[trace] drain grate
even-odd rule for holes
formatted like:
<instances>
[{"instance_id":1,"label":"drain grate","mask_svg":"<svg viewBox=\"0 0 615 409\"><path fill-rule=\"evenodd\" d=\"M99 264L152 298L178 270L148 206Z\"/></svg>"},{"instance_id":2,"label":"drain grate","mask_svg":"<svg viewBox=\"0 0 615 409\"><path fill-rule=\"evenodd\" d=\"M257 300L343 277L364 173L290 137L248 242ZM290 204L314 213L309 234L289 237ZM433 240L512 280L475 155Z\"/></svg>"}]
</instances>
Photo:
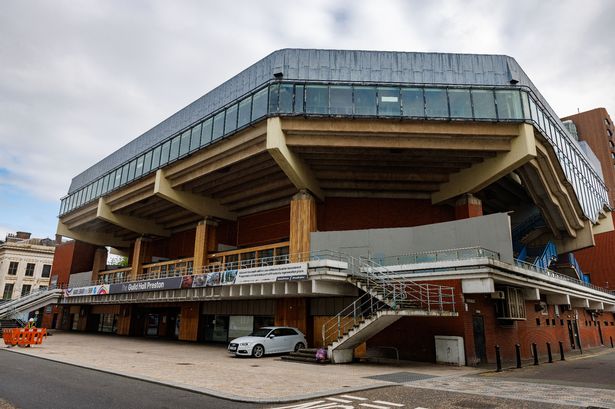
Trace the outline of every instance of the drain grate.
<instances>
[{"instance_id":1,"label":"drain grate","mask_svg":"<svg viewBox=\"0 0 615 409\"><path fill-rule=\"evenodd\" d=\"M389 382L398 383L404 383L422 380L427 379L434 378L435 376L428 375L410 372L395 372L397 373L392 373L381 375L369 376L364 378L378 380Z\"/></svg>"}]
</instances>

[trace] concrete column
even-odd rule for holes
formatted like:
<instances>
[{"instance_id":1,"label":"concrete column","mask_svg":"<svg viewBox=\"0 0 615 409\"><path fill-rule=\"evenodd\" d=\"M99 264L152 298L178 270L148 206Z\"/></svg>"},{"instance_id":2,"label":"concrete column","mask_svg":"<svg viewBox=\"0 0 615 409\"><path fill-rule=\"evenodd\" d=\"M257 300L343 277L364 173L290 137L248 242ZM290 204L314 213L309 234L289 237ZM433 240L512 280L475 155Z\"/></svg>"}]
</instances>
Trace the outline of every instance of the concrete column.
<instances>
[{"instance_id":1,"label":"concrete column","mask_svg":"<svg viewBox=\"0 0 615 409\"><path fill-rule=\"evenodd\" d=\"M481 200L469 193L463 195L458 198L455 204L455 219L457 220L481 216L483 215L482 203Z\"/></svg>"},{"instance_id":2,"label":"concrete column","mask_svg":"<svg viewBox=\"0 0 615 409\"><path fill-rule=\"evenodd\" d=\"M313 196L305 190L302 190L293 196L290 205L290 245L289 251L292 261L300 261L299 254L304 253L309 253L310 249L310 233L316 231L317 227L316 218L316 202Z\"/></svg>"},{"instance_id":3,"label":"concrete column","mask_svg":"<svg viewBox=\"0 0 615 409\"><path fill-rule=\"evenodd\" d=\"M200 274L205 266L208 264L208 256L210 252L215 252L217 249L217 224L213 221L205 218L203 221L199 222L196 228L194 251L194 255L193 270L195 274Z\"/></svg>"},{"instance_id":4,"label":"concrete column","mask_svg":"<svg viewBox=\"0 0 615 409\"><path fill-rule=\"evenodd\" d=\"M132 268L129 280L135 280L137 276L143 273L143 264L147 262L150 256L151 246L151 242L147 239L142 237L138 237L135 241L133 252L132 263Z\"/></svg>"}]
</instances>

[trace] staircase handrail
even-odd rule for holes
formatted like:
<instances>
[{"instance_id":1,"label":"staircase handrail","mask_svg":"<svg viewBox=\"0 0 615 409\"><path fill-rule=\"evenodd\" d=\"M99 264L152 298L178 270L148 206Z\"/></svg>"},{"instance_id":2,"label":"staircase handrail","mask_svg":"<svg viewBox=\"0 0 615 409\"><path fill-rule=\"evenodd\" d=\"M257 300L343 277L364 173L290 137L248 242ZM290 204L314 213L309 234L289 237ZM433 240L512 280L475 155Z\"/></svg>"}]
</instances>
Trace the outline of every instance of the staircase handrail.
<instances>
[{"instance_id":1,"label":"staircase handrail","mask_svg":"<svg viewBox=\"0 0 615 409\"><path fill-rule=\"evenodd\" d=\"M32 301L36 301L41 299L48 295L60 295L61 290L55 289L43 289L28 294L3 304L0 307L0 318L11 314L17 311L22 307Z\"/></svg>"},{"instance_id":2,"label":"staircase handrail","mask_svg":"<svg viewBox=\"0 0 615 409\"><path fill-rule=\"evenodd\" d=\"M537 267L542 268L548 269L552 261L556 261L558 258L557 249L555 245L552 241L549 241L545 247L540 257L537 258L534 263Z\"/></svg>"},{"instance_id":3,"label":"staircase handrail","mask_svg":"<svg viewBox=\"0 0 615 409\"><path fill-rule=\"evenodd\" d=\"M396 310L415 308L430 312L437 309L441 312L449 305L451 312L455 312L454 288L431 284L420 284L406 278L400 279L399 275L368 258L358 258L348 255L346 260L348 268L350 279L364 284L365 293L323 324L322 329L323 346L327 344L327 339L337 335L338 339L349 331L349 327L357 326L357 317L370 317L385 309Z\"/></svg>"}]
</instances>

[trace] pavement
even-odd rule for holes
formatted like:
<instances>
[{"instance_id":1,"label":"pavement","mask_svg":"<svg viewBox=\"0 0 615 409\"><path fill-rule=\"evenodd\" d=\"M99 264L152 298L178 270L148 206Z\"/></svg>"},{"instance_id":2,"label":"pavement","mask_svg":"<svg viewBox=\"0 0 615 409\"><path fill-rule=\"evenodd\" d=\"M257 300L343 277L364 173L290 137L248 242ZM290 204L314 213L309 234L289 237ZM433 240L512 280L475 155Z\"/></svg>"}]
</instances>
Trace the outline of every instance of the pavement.
<instances>
[{"instance_id":1,"label":"pavement","mask_svg":"<svg viewBox=\"0 0 615 409\"><path fill-rule=\"evenodd\" d=\"M381 402L387 396L394 396L387 391L399 391L398 404L407 403L409 398L416 402L420 393L426 396L437 392L450 394L451 404L465 394L470 401L502 399L526 403L522 405L488 406L483 407L540 407L615 408L615 379L615 351L609 348L601 348L578 355L567 356L567 361L495 373L492 369L445 366L425 363L405 362L398 364L375 364L317 365L282 361L278 356L260 358L235 358L226 352L226 346L67 332L57 332L39 345L29 348L10 348L14 352L156 383L227 399L244 402L278 404L316 399L362 393L366 399L372 395Z\"/></svg>"}]
</instances>

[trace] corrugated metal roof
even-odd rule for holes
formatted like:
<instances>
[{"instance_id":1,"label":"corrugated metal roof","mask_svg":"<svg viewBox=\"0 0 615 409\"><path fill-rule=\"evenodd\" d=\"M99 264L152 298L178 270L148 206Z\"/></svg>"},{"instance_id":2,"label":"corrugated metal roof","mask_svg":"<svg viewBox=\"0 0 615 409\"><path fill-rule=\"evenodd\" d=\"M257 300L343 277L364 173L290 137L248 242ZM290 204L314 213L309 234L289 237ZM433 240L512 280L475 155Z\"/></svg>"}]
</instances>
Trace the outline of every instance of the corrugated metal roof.
<instances>
[{"instance_id":1,"label":"corrugated metal roof","mask_svg":"<svg viewBox=\"0 0 615 409\"><path fill-rule=\"evenodd\" d=\"M548 108L546 103L527 76L513 58L502 55L396 52L344 50L282 49L272 53L214 89L72 179L69 191L71 193L86 185L107 172L152 147L166 138L201 119L273 78L273 73L282 72L285 80L395 83L412 83L421 84L510 86L511 78L517 79L519 86L529 86Z\"/></svg>"}]
</instances>

